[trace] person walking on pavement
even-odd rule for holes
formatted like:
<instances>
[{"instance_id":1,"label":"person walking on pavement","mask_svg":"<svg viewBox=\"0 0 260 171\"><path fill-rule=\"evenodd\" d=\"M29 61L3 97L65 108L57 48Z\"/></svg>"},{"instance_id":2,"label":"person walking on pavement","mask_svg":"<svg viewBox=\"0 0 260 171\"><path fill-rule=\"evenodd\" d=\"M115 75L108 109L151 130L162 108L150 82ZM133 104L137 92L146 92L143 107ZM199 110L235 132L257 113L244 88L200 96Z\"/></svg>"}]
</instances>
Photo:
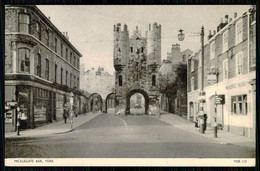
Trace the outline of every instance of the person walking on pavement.
<instances>
[{"instance_id":1,"label":"person walking on pavement","mask_svg":"<svg viewBox=\"0 0 260 171\"><path fill-rule=\"evenodd\" d=\"M198 117L199 125L200 130L203 130L204 133L204 127L205 129L204 124L204 114L203 107L200 107L200 109L198 113Z\"/></svg>"},{"instance_id":2,"label":"person walking on pavement","mask_svg":"<svg viewBox=\"0 0 260 171\"><path fill-rule=\"evenodd\" d=\"M64 108L63 106L64 111L63 109L63 114L65 125L67 122L68 112L68 108L66 104L68 103L64 103Z\"/></svg>"},{"instance_id":3,"label":"person walking on pavement","mask_svg":"<svg viewBox=\"0 0 260 171\"><path fill-rule=\"evenodd\" d=\"M204 122L204 131L206 131L207 123L207 114L205 112L203 116Z\"/></svg>"}]
</instances>

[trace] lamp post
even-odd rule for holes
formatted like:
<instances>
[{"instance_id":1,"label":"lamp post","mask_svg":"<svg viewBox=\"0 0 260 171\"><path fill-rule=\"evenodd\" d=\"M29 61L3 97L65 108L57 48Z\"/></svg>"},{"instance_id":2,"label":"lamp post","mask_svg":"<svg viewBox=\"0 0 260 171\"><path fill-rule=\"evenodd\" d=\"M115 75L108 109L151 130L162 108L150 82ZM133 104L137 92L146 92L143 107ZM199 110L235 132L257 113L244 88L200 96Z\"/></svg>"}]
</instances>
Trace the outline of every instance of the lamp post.
<instances>
[{"instance_id":1,"label":"lamp post","mask_svg":"<svg viewBox=\"0 0 260 171\"><path fill-rule=\"evenodd\" d=\"M204 88L204 26L202 26L201 31L200 33L194 33L199 36L200 36L201 46L201 84L199 96L202 96L202 97L200 97L199 106L202 107L203 107L203 112L204 110L204 105L206 101L205 102L205 97L204 98L203 96L205 96ZM179 41L183 41L185 37L184 33L182 32L185 31L181 29L179 30L178 39ZM203 134L204 132L204 128L202 132ZM204 124L206 124L205 122Z\"/></svg>"}]
</instances>

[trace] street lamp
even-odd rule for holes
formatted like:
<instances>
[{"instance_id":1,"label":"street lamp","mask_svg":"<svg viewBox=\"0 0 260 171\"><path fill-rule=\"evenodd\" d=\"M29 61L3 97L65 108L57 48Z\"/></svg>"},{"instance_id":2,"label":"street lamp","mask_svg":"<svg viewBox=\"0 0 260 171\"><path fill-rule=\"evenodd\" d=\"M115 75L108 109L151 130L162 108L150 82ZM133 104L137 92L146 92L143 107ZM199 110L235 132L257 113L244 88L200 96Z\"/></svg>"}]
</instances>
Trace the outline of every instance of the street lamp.
<instances>
[{"instance_id":1,"label":"street lamp","mask_svg":"<svg viewBox=\"0 0 260 171\"><path fill-rule=\"evenodd\" d=\"M205 98L205 92L203 91L204 89L204 26L202 26L201 31L200 33L196 33L194 34L200 36L201 40L201 88L199 94L199 98L200 96L199 101L200 107L203 107L203 111L204 109L204 105L206 101ZM185 36L182 29L179 30L178 39L179 41L183 41L185 37ZM204 131L202 128L202 133L204 133ZM205 122L204 124L206 124Z\"/></svg>"},{"instance_id":2,"label":"street lamp","mask_svg":"<svg viewBox=\"0 0 260 171\"><path fill-rule=\"evenodd\" d=\"M200 33L194 33L197 35L201 37L201 66L202 64L201 68L202 66L201 77L201 90L203 93L204 87L204 26L202 26L201 31ZM185 31L181 29L179 30L178 39L179 41L183 41L185 37L184 33L182 32Z\"/></svg>"}]
</instances>

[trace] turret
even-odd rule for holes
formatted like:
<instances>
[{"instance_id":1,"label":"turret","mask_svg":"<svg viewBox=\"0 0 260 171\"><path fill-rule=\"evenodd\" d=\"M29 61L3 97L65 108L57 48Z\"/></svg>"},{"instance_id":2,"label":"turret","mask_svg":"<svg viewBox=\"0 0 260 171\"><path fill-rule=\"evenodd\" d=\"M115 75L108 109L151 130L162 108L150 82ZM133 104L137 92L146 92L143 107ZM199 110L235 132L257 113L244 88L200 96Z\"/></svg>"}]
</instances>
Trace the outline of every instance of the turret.
<instances>
[{"instance_id":1,"label":"turret","mask_svg":"<svg viewBox=\"0 0 260 171\"><path fill-rule=\"evenodd\" d=\"M129 39L129 33L127 28L127 24L126 26L125 24L123 30L121 30L121 24L119 23L116 25L114 25L114 49L113 53L114 59L114 66L116 70L118 70L122 69L122 67L126 65L128 61L129 57L129 48L130 44Z\"/></svg>"},{"instance_id":2,"label":"turret","mask_svg":"<svg viewBox=\"0 0 260 171\"><path fill-rule=\"evenodd\" d=\"M152 26L152 28L150 24L149 25L149 29L147 33L147 65L156 64L160 65L161 63L161 25L159 25L156 23L155 22Z\"/></svg>"}]
</instances>

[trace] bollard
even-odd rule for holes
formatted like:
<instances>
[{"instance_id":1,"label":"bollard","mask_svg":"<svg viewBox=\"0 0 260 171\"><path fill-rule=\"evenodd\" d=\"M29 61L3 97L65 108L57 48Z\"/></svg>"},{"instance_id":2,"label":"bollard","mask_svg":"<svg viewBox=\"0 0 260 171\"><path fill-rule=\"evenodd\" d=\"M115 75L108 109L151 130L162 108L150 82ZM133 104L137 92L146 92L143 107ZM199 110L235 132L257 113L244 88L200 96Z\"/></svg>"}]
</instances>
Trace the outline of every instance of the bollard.
<instances>
[{"instance_id":1,"label":"bollard","mask_svg":"<svg viewBox=\"0 0 260 171\"><path fill-rule=\"evenodd\" d=\"M214 128L214 138L217 138L217 125L215 121Z\"/></svg>"}]
</instances>

